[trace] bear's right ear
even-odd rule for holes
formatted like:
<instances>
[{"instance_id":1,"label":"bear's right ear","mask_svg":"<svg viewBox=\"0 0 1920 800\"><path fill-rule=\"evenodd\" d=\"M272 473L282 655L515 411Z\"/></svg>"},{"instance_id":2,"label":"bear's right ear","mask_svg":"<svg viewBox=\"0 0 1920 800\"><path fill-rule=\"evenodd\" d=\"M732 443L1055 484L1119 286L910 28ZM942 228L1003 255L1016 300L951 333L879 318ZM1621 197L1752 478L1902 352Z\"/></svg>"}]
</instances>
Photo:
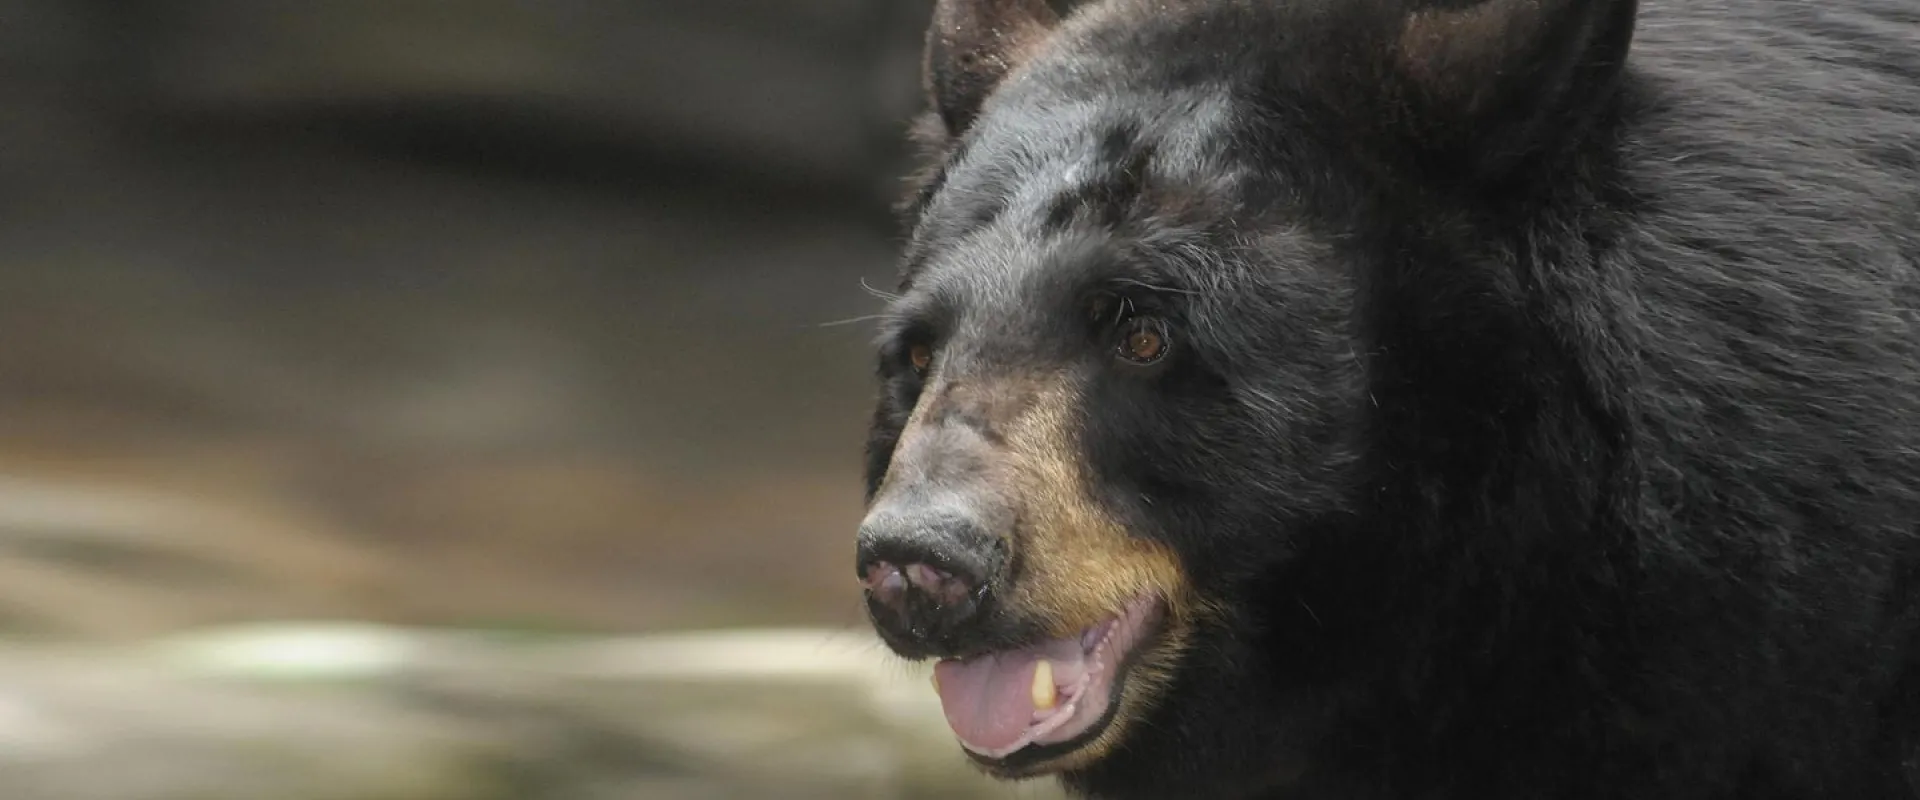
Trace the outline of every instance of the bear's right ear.
<instances>
[{"instance_id":1,"label":"bear's right ear","mask_svg":"<svg viewBox=\"0 0 1920 800\"><path fill-rule=\"evenodd\" d=\"M1047 36L1058 22L1058 17L1045 0L937 0L926 42L924 72L927 94L949 137L958 138L971 125L988 96L1029 51Z\"/></svg>"},{"instance_id":2,"label":"bear's right ear","mask_svg":"<svg viewBox=\"0 0 1920 800\"><path fill-rule=\"evenodd\" d=\"M1577 140L1613 95L1623 77L1637 17L1638 0L1387 0L1390 73L1402 91L1391 94L1385 115L1402 121L1400 148L1423 151L1432 163L1449 165L1484 178L1497 178L1524 158Z\"/></svg>"}]
</instances>

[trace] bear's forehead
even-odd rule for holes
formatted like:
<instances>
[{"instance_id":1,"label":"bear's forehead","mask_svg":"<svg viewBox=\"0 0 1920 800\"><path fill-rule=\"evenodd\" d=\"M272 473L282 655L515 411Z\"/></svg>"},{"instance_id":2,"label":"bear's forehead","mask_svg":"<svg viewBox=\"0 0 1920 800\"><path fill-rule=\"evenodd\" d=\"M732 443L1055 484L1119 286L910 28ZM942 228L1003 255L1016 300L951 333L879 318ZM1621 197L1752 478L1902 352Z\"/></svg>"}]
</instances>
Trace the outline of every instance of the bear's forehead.
<instances>
[{"instance_id":1,"label":"bear's forehead","mask_svg":"<svg viewBox=\"0 0 1920 800\"><path fill-rule=\"evenodd\" d=\"M987 112L946 167L941 186L926 206L907 258L910 282L975 296L982 301L1010 291L1029 293L1112 276L1129 268L1111 263L1133 243L1161 232L1158 227L1174 222L1176 207L1189 208L1200 201L1223 202L1235 196L1246 170L1231 146L1231 102L1224 89L1191 89L1155 94L1116 92L1108 96L1064 99L1042 92L1009 95Z\"/></svg>"},{"instance_id":2,"label":"bear's forehead","mask_svg":"<svg viewBox=\"0 0 1920 800\"><path fill-rule=\"evenodd\" d=\"M1063 95L1032 84L1044 84L1044 73L1013 80L989 105L952 168L951 182L970 191L994 193L1013 210L1040 211L1061 191L1083 188L1113 179L1115 171L1131 170L1142 181L1177 182L1199 179L1218 173L1234 128L1233 104L1227 87L1202 87L1165 91L1145 91L1123 87L1087 96Z\"/></svg>"}]
</instances>

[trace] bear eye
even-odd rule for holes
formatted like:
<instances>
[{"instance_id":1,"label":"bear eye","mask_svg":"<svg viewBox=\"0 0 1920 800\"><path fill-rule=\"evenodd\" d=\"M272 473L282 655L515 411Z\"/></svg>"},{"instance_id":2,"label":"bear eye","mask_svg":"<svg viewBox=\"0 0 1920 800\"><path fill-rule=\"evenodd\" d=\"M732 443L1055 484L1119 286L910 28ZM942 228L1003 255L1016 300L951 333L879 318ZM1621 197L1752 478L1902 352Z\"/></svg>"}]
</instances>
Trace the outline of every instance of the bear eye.
<instances>
[{"instance_id":1,"label":"bear eye","mask_svg":"<svg viewBox=\"0 0 1920 800\"><path fill-rule=\"evenodd\" d=\"M1127 322L1117 349L1119 356L1129 362L1140 365L1152 364L1163 358L1168 348L1165 326L1158 320L1151 318L1134 318Z\"/></svg>"},{"instance_id":2,"label":"bear eye","mask_svg":"<svg viewBox=\"0 0 1920 800\"><path fill-rule=\"evenodd\" d=\"M925 344L915 344L908 349L908 361L915 373L923 377L926 375L931 363L933 355L931 347Z\"/></svg>"}]
</instances>

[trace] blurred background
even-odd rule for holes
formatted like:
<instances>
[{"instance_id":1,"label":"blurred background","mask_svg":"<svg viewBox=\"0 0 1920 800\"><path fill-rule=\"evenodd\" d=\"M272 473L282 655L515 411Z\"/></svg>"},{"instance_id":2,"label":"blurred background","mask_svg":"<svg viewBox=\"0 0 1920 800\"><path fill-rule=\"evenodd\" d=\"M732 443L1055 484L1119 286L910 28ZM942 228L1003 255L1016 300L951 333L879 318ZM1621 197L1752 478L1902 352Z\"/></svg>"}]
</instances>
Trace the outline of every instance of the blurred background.
<instances>
[{"instance_id":1,"label":"blurred background","mask_svg":"<svg viewBox=\"0 0 1920 800\"><path fill-rule=\"evenodd\" d=\"M853 585L850 540L860 512L860 451L869 401L871 288L892 286L897 231L887 210L905 166L904 122L919 106L917 62L928 0L0 0L0 796L20 800L417 800L1044 796L1048 788L989 785L964 766L921 674L887 659L868 636Z\"/></svg>"}]
</instances>

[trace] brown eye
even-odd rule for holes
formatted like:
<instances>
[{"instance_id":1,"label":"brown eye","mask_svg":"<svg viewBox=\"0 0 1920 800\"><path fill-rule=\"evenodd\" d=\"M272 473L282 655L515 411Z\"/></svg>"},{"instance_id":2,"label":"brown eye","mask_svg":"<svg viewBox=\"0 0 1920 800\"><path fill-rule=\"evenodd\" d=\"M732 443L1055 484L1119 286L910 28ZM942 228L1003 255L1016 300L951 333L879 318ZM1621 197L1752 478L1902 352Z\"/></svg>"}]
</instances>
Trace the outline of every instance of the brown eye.
<instances>
[{"instance_id":1,"label":"brown eye","mask_svg":"<svg viewBox=\"0 0 1920 800\"><path fill-rule=\"evenodd\" d=\"M928 345L913 345L908 352L909 363L916 372L924 375L930 366L932 359L932 350Z\"/></svg>"},{"instance_id":2,"label":"brown eye","mask_svg":"<svg viewBox=\"0 0 1920 800\"><path fill-rule=\"evenodd\" d=\"M1137 364L1149 364L1157 361L1165 355L1167 345L1164 332L1160 325L1151 320L1137 320L1129 324L1119 348L1121 357Z\"/></svg>"}]
</instances>

